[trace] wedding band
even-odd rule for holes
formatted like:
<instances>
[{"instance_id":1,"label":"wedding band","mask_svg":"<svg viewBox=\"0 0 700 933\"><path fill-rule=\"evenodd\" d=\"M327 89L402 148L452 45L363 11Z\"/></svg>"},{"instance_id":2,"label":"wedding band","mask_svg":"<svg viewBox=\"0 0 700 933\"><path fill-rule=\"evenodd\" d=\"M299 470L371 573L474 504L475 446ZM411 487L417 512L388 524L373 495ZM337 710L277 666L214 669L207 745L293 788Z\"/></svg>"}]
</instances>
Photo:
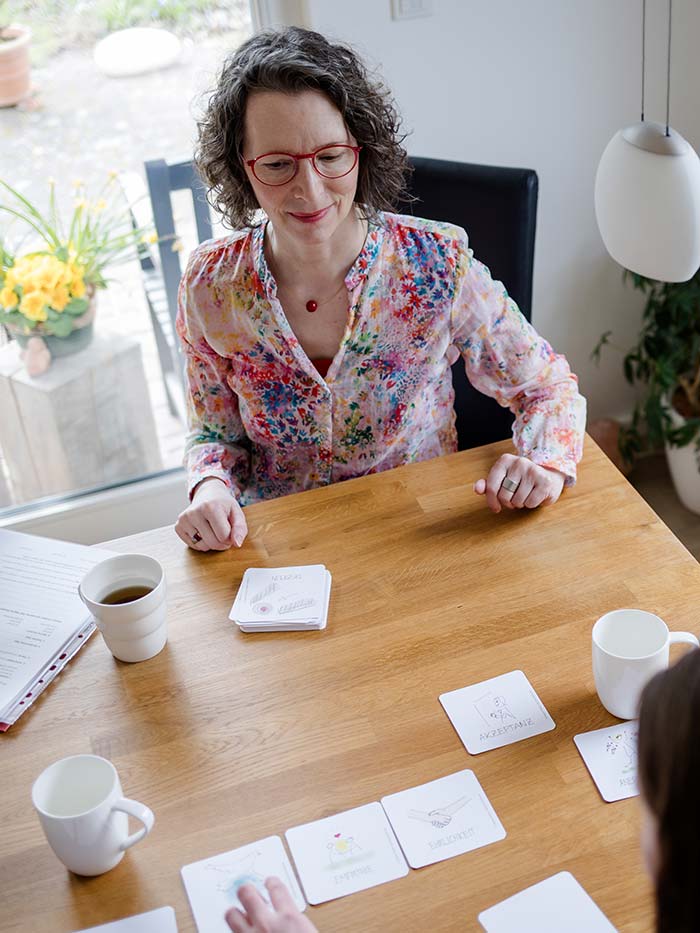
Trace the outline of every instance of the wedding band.
<instances>
[{"instance_id":1,"label":"wedding band","mask_svg":"<svg viewBox=\"0 0 700 933\"><path fill-rule=\"evenodd\" d=\"M518 488L520 482L515 482L507 476L502 480L502 486L508 491L514 493Z\"/></svg>"},{"instance_id":2,"label":"wedding band","mask_svg":"<svg viewBox=\"0 0 700 933\"><path fill-rule=\"evenodd\" d=\"M202 536L198 533L200 532L195 531L193 535L191 537L192 542L194 543L198 543L202 541Z\"/></svg>"}]
</instances>

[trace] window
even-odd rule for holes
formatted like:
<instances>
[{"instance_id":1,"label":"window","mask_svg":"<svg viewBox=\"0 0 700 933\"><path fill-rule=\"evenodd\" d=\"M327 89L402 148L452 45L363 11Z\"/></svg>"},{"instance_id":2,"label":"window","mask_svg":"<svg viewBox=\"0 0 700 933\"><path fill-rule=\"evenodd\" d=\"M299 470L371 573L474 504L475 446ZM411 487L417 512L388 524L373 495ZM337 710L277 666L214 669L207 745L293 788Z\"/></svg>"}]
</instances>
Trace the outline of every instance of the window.
<instances>
[{"instance_id":1,"label":"window","mask_svg":"<svg viewBox=\"0 0 700 933\"><path fill-rule=\"evenodd\" d=\"M71 215L76 199L84 198L91 209L104 199L111 172L130 180L130 197L134 192L134 181L145 189L144 161L152 158L185 159L191 156L198 102L213 83L223 57L252 32L247 0L184 0L176 4L148 0L144 3L69 2L10 2L10 20L31 29L31 91L17 105L0 109L0 178L45 211L48 207L50 178L62 217ZM18 506L30 506L42 499L124 483L181 465L185 427L181 413L167 398L166 381L146 300L141 264L135 259L107 269L108 287L97 290L92 340L72 355L58 356L70 341L56 336L53 360L44 374L29 376L16 339L9 339L7 326L0 332L0 517ZM109 76L104 69L144 69L157 50L154 38L141 42L138 34L117 36L129 44L128 55L114 47L111 62L95 57L100 40L125 28L154 26L175 36L176 60L171 66L123 77ZM19 257L38 248L31 230L5 211L0 214L0 239L9 253ZM174 197L176 224L184 256L196 243L195 228L181 198ZM40 343L26 348L31 366L46 362ZM0 42L0 98L2 91L2 55L10 41ZM10 205L12 198L3 188L0 203Z\"/></svg>"}]
</instances>

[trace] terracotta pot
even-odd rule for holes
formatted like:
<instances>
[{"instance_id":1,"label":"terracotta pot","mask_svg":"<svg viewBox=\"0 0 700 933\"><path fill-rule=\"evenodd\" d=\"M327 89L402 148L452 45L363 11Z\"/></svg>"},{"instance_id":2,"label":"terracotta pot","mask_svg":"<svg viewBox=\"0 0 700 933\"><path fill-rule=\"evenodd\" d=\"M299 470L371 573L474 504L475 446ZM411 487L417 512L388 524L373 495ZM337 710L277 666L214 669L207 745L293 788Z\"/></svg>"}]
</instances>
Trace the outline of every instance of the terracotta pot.
<instances>
[{"instance_id":1,"label":"terracotta pot","mask_svg":"<svg viewBox=\"0 0 700 933\"><path fill-rule=\"evenodd\" d=\"M22 26L12 25L2 30L0 41L0 107L15 105L28 96L30 91L30 73L29 46L31 35L30 30Z\"/></svg>"}]
</instances>

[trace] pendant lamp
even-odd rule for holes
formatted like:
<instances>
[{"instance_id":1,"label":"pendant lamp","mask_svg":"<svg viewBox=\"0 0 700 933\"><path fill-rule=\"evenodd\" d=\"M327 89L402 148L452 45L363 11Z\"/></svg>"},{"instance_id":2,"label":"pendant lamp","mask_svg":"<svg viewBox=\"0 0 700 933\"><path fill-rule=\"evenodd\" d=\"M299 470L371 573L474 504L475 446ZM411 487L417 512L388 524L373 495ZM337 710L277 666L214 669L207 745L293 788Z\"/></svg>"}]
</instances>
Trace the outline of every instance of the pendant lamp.
<instances>
[{"instance_id":1,"label":"pendant lamp","mask_svg":"<svg viewBox=\"0 0 700 933\"><path fill-rule=\"evenodd\" d=\"M622 266L648 278L669 282L682 282L692 278L700 266L700 159L691 145L669 126L672 0L669 0L666 125L644 120L644 93L646 0L642 1L642 96L641 121L617 132L604 150L595 179L595 213L602 239L609 254Z\"/></svg>"}]
</instances>

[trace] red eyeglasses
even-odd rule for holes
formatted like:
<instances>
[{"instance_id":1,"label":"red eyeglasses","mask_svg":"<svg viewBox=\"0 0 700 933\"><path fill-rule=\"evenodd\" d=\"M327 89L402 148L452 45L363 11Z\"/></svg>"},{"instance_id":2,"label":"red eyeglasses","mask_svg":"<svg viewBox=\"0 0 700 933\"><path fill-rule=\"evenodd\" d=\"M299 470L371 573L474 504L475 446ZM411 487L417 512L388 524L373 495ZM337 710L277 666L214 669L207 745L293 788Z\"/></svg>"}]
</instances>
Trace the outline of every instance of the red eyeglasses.
<instances>
[{"instance_id":1,"label":"red eyeglasses","mask_svg":"<svg viewBox=\"0 0 700 933\"><path fill-rule=\"evenodd\" d=\"M326 145L312 152L298 155L282 152L268 152L244 163L249 166L257 180L266 185L277 186L286 184L297 175L300 160L310 159L314 169L322 177L335 179L349 174L357 164L361 147L346 145Z\"/></svg>"}]
</instances>

